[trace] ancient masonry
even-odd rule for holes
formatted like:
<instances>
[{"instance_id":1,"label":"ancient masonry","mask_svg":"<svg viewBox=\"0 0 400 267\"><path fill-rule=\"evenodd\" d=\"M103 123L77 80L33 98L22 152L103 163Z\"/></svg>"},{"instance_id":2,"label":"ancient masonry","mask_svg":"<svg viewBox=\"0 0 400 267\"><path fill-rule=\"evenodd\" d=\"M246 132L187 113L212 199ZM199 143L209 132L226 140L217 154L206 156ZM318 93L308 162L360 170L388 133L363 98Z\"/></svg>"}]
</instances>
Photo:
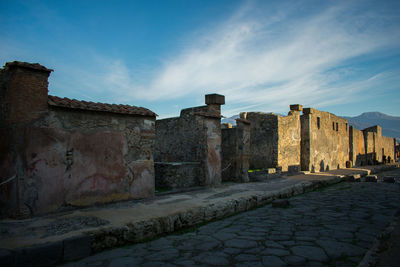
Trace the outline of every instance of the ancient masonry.
<instances>
[{"instance_id":1,"label":"ancient masonry","mask_svg":"<svg viewBox=\"0 0 400 267\"><path fill-rule=\"evenodd\" d=\"M14 61L6 64L0 71L0 217L22 218L56 211L68 206L83 206L129 199L140 199L154 196L155 188L166 189L176 189L199 186L217 186L223 181L249 182L248 169L266 169L281 172L291 172L306 171L317 172L340 168L394 161L399 154L399 147L394 139L382 136L380 126L374 126L361 131L349 126L346 120L329 113L310 108L303 109L301 105L291 105L288 116L282 116L271 113L243 112L236 121L236 126L221 125L221 105L225 104L224 96L216 94L206 95L206 105L182 110L180 117L156 120L156 114L145 108L125 105L105 104L74 100L48 95L48 78L52 70L40 65Z\"/></svg>"}]
</instances>

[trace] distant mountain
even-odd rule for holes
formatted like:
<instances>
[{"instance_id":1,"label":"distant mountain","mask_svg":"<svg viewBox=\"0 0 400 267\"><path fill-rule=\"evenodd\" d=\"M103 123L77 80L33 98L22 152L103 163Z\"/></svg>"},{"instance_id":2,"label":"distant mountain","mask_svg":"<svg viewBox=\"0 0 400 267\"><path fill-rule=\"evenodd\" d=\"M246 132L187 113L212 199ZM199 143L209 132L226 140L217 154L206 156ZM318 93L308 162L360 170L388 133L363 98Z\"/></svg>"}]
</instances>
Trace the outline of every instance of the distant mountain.
<instances>
[{"instance_id":1,"label":"distant mountain","mask_svg":"<svg viewBox=\"0 0 400 267\"><path fill-rule=\"evenodd\" d=\"M378 112L365 112L358 116L354 117L342 117L349 121L349 124L360 130L367 128L371 126L378 125L382 127L382 133L384 136L393 137L400 141L400 117L395 116L391 116Z\"/></svg>"},{"instance_id":2,"label":"distant mountain","mask_svg":"<svg viewBox=\"0 0 400 267\"><path fill-rule=\"evenodd\" d=\"M400 143L400 117L395 116L391 116L378 112L365 112L358 116L354 117L342 117L349 121L349 124L360 130L367 128L371 126L378 125L382 127L382 133L384 136L393 137L397 139ZM222 119L221 123L231 123L232 125L236 125L235 119L239 117L239 115L234 115L234 116L227 118Z\"/></svg>"}]
</instances>

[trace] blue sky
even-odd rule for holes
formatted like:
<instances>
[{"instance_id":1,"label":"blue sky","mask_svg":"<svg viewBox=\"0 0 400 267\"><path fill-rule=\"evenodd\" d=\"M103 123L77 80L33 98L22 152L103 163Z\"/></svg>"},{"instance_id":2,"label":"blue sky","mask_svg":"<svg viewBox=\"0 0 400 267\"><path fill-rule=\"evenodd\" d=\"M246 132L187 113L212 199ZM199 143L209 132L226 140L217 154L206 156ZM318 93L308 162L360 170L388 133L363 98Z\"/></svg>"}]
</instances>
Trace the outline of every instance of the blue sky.
<instances>
[{"instance_id":1,"label":"blue sky","mask_svg":"<svg viewBox=\"0 0 400 267\"><path fill-rule=\"evenodd\" d=\"M36 1L0 0L0 64L15 60L39 63L55 70L50 77L49 93L57 96L97 102L120 103L146 107L156 112L161 118L179 115L180 109L204 104L204 93L223 93L226 98L223 115L230 116L243 111L257 111L287 113L290 104L297 103L346 116L353 116L368 111L378 111L400 117L400 1L215 1L168 0L151 1L84 1Z\"/></svg>"}]
</instances>

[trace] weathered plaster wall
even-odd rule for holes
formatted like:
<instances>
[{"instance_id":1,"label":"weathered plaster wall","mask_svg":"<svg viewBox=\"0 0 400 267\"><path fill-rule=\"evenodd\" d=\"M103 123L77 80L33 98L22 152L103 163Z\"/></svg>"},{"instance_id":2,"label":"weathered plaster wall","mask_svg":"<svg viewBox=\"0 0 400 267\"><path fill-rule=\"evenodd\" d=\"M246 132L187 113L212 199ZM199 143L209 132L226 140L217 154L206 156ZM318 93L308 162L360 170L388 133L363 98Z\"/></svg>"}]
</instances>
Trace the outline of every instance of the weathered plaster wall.
<instances>
[{"instance_id":1,"label":"weathered plaster wall","mask_svg":"<svg viewBox=\"0 0 400 267\"><path fill-rule=\"evenodd\" d=\"M8 106L9 111L0 128L2 132L7 132L7 145L1 148L4 156L0 158L0 183L9 177L14 176L13 180L0 187L0 201L2 216L23 216L40 214L54 211L65 205L88 205L100 202L109 202L123 199L151 197L154 193L154 177L153 154L155 134L155 115L147 116L120 114L110 112L73 109L48 105L47 92L47 85L48 70L35 69L29 63L26 67L14 66L22 75L13 73L16 82L9 82L6 88L9 92L1 91L6 97L1 107ZM24 111L24 107L34 109L33 115ZM36 106L30 103L31 98L38 102L45 101ZM38 92L45 94L47 98L34 96ZM47 75L38 75L37 72L43 72ZM16 98L10 96L11 90ZM20 113L27 114L21 118ZM20 76L24 82L18 81ZM17 91L24 91L20 95Z\"/></svg>"},{"instance_id":2,"label":"weathered plaster wall","mask_svg":"<svg viewBox=\"0 0 400 267\"><path fill-rule=\"evenodd\" d=\"M300 152L301 134L300 111L291 110L287 117L278 116L278 166L280 166L284 172L289 171L300 171Z\"/></svg>"},{"instance_id":3,"label":"weathered plaster wall","mask_svg":"<svg viewBox=\"0 0 400 267\"><path fill-rule=\"evenodd\" d=\"M389 163L389 156L390 158L390 162L394 161L395 157L395 139L390 137L381 136L379 139L379 145L380 145L382 149L381 150L382 153L380 158L378 159L383 159L383 155L384 157L385 155L386 163Z\"/></svg>"},{"instance_id":4,"label":"weathered plaster wall","mask_svg":"<svg viewBox=\"0 0 400 267\"><path fill-rule=\"evenodd\" d=\"M393 138L382 136L382 128L377 125L364 129L363 131L367 149L367 153L372 155L371 159L377 163L384 163L388 160L389 156L392 161L395 156L395 139Z\"/></svg>"},{"instance_id":5,"label":"weathered plaster wall","mask_svg":"<svg viewBox=\"0 0 400 267\"><path fill-rule=\"evenodd\" d=\"M63 205L88 205L99 202L107 202L125 199L151 197L154 193L153 151L155 134L154 123L154 118L146 118L86 111L75 111L60 109L52 109L45 118L26 128L24 134L24 156L26 163L25 177L28 187L24 191L37 196L36 203L33 199L29 200L38 213L52 211Z\"/></svg>"},{"instance_id":6,"label":"weathered plaster wall","mask_svg":"<svg viewBox=\"0 0 400 267\"><path fill-rule=\"evenodd\" d=\"M249 168L250 144L250 122L242 118L236 120L236 127L232 128L228 128L222 129L222 181L249 182L248 172Z\"/></svg>"},{"instance_id":7,"label":"weathered plaster wall","mask_svg":"<svg viewBox=\"0 0 400 267\"><path fill-rule=\"evenodd\" d=\"M302 170L309 171L313 171L317 172L340 168L344 168L349 158L349 136L348 121L330 113L317 110L315 109L307 108L303 110L303 114L301 117L302 135L302 150L301 161Z\"/></svg>"},{"instance_id":8,"label":"weathered plaster wall","mask_svg":"<svg viewBox=\"0 0 400 267\"><path fill-rule=\"evenodd\" d=\"M350 148L349 155L349 161L351 161L353 166L358 166L365 165L365 148L364 137L363 132L357 129L350 125L349 130L349 150Z\"/></svg>"}]
</instances>

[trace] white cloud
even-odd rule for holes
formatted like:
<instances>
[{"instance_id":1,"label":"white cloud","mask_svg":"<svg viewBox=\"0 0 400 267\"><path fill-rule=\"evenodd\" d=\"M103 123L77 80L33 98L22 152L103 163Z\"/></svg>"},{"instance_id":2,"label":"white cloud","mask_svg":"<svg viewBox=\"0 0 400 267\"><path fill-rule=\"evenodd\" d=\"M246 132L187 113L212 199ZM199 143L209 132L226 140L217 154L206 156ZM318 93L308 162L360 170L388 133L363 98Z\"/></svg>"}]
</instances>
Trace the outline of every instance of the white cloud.
<instances>
[{"instance_id":1,"label":"white cloud","mask_svg":"<svg viewBox=\"0 0 400 267\"><path fill-rule=\"evenodd\" d=\"M201 36L190 36L191 42L189 46L169 60L155 72L148 83L143 83L133 79L130 71L122 60L114 60L97 80L119 100L127 98L149 100L179 99L181 97L216 92L226 95L226 103L232 107L225 110L226 115L231 115L240 111L259 110L281 112L288 109L289 103L300 103L317 107L349 102L385 79L385 74L373 73L355 78L358 70L347 67L344 63L357 57L368 55L392 45L399 45L399 33L396 28L386 23L388 18L371 10L363 10L356 4L348 5L343 3L339 5L334 1L335 6L322 7L318 12L311 12L298 15L298 6L277 8L278 12L247 3L226 22L216 29L204 30Z\"/></svg>"}]
</instances>

